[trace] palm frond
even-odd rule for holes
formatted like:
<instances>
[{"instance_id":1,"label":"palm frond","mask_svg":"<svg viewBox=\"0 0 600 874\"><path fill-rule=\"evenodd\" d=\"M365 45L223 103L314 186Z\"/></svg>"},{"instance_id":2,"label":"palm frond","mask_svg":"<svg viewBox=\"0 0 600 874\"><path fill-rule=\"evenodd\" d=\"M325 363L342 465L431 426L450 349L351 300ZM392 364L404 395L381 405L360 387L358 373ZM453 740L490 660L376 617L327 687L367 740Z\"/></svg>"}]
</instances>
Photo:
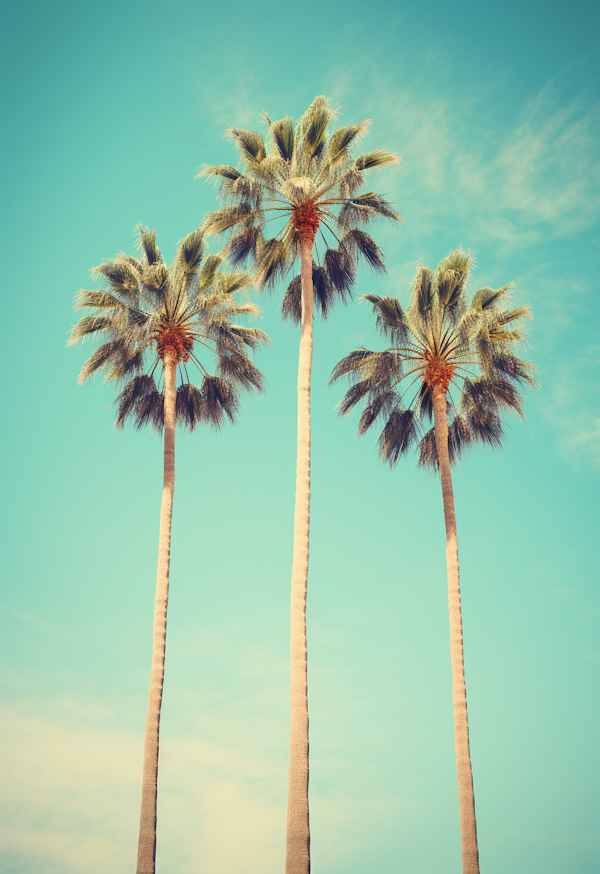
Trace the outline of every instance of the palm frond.
<instances>
[{"instance_id":1,"label":"palm frond","mask_svg":"<svg viewBox=\"0 0 600 874\"><path fill-rule=\"evenodd\" d=\"M342 227L351 227L357 224L367 224L378 216L401 222L401 218L388 201L373 192L369 192L364 194L349 198L343 205L340 211L338 220Z\"/></svg>"},{"instance_id":2,"label":"palm frond","mask_svg":"<svg viewBox=\"0 0 600 874\"><path fill-rule=\"evenodd\" d=\"M116 424L117 429L122 429L127 419L135 415L138 404L150 394L157 393L157 388L154 379L146 374L135 376L124 388L113 402L118 405L118 410Z\"/></svg>"},{"instance_id":3,"label":"palm frond","mask_svg":"<svg viewBox=\"0 0 600 874\"><path fill-rule=\"evenodd\" d=\"M372 385L370 378L356 383L350 387L338 405L339 415L345 415L360 401L361 401L370 390Z\"/></svg>"},{"instance_id":4,"label":"palm frond","mask_svg":"<svg viewBox=\"0 0 600 874\"><path fill-rule=\"evenodd\" d=\"M203 165L204 169L197 174L196 178L204 176L211 176L232 181L232 182L238 179L242 174L235 168L229 165Z\"/></svg>"},{"instance_id":5,"label":"palm frond","mask_svg":"<svg viewBox=\"0 0 600 874\"><path fill-rule=\"evenodd\" d=\"M265 240L260 250L256 275L256 280L261 288L265 288L272 287L276 281L284 276L289 266L288 261L288 252L284 242L276 239Z\"/></svg>"},{"instance_id":6,"label":"palm frond","mask_svg":"<svg viewBox=\"0 0 600 874\"><path fill-rule=\"evenodd\" d=\"M86 308L103 309L112 309L122 307L123 303L114 295L102 290L85 290L81 289L76 296L75 311Z\"/></svg>"},{"instance_id":7,"label":"palm frond","mask_svg":"<svg viewBox=\"0 0 600 874\"><path fill-rule=\"evenodd\" d=\"M286 118L270 123L270 135L282 159L287 162L291 160L294 152L294 130L291 118L285 117Z\"/></svg>"},{"instance_id":8,"label":"palm frond","mask_svg":"<svg viewBox=\"0 0 600 874\"><path fill-rule=\"evenodd\" d=\"M439 301L455 319L459 313L459 309L464 302L464 294L473 261L472 254L464 252L459 248L440 263L435 275L435 283Z\"/></svg>"},{"instance_id":9,"label":"palm frond","mask_svg":"<svg viewBox=\"0 0 600 874\"><path fill-rule=\"evenodd\" d=\"M532 373L537 372L535 367L530 363L519 358L502 347L499 348L493 344L488 344L486 359L486 369L492 374L502 378L513 380L518 384L522 386L527 385L531 387L536 387L537 383Z\"/></svg>"},{"instance_id":10,"label":"palm frond","mask_svg":"<svg viewBox=\"0 0 600 874\"><path fill-rule=\"evenodd\" d=\"M353 352L337 363L333 370L329 380L329 385L336 381L344 375L354 374L361 370L366 360L375 353L365 349L358 349Z\"/></svg>"},{"instance_id":11,"label":"palm frond","mask_svg":"<svg viewBox=\"0 0 600 874\"><path fill-rule=\"evenodd\" d=\"M413 288L413 304L421 318L428 318L431 312L434 302L434 272L428 268L420 267L416 276Z\"/></svg>"},{"instance_id":12,"label":"palm frond","mask_svg":"<svg viewBox=\"0 0 600 874\"><path fill-rule=\"evenodd\" d=\"M235 142L240 150L242 158L251 163L259 162L267 155L262 136L258 132L230 127L226 132L226 136Z\"/></svg>"},{"instance_id":13,"label":"palm frond","mask_svg":"<svg viewBox=\"0 0 600 874\"><path fill-rule=\"evenodd\" d=\"M503 431L501 419L497 413L487 408L479 408L471 407L466 417L467 426L474 439L486 443L495 448L501 447L503 438Z\"/></svg>"},{"instance_id":14,"label":"palm frond","mask_svg":"<svg viewBox=\"0 0 600 874\"><path fill-rule=\"evenodd\" d=\"M376 327L384 336L389 337L391 341L399 344L405 341L410 334L410 330L405 313L403 309L396 298L388 297L382 298L376 295L367 294L362 297L372 304L376 313Z\"/></svg>"},{"instance_id":15,"label":"palm frond","mask_svg":"<svg viewBox=\"0 0 600 874\"><path fill-rule=\"evenodd\" d=\"M337 291L343 293L349 291L354 284L355 280L355 271L351 256L345 250L340 247L336 249L327 249L324 258L324 264L327 274L332 285Z\"/></svg>"},{"instance_id":16,"label":"palm frond","mask_svg":"<svg viewBox=\"0 0 600 874\"><path fill-rule=\"evenodd\" d=\"M164 261L162 254L156 243L156 238L157 234L156 230L150 231L148 228L144 229L142 225L138 223L137 228L139 232L139 246L143 251L148 265Z\"/></svg>"},{"instance_id":17,"label":"palm frond","mask_svg":"<svg viewBox=\"0 0 600 874\"><path fill-rule=\"evenodd\" d=\"M456 416L448 429L448 449L450 464L453 466L458 462L464 451L472 445L473 436L465 420L460 416ZM433 471L439 471L439 460L435 435L435 429L431 428L424 436L419 443L419 452L418 467L427 468Z\"/></svg>"},{"instance_id":18,"label":"palm frond","mask_svg":"<svg viewBox=\"0 0 600 874\"><path fill-rule=\"evenodd\" d=\"M128 356L128 349L126 344L122 339L118 338L110 341L100 346L84 364L79 376L79 384L81 384L94 373L101 368L110 366L114 366L119 363Z\"/></svg>"},{"instance_id":19,"label":"palm frond","mask_svg":"<svg viewBox=\"0 0 600 874\"><path fill-rule=\"evenodd\" d=\"M190 274L197 270L201 262L206 249L206 245L202 230L199 228L186 236L178 245L178 250L176 260L177 264L186 274Z\"/></svg>"},{"instance_id":20,"label":"palm frond","mask_svg":"<svg viewBox=\"0 0 600 874\"><path fill-rule=\"evenodd\" d=\"M232 352L219 358L219 375L228 382L236 385L248 391L254 388L261 392L264 392L263 381L263 377L257 366L244 354L237 352Z\"/></svg>"},{"instance_id":21,"label":"palm frond","mask_svg":"<svg viewBox=\"0 0 600 874\"><path fill-rule=\"evenodd\" d=\"M302 315L301 298L301 275L297 274L290 282L283 298L280 309L284 320L293 322L295 324L300 324Z\"/></svg>"},{"instance_id":22,"label":"palm frond","mask_svg":"<svg viewBox=\"0 0 600 874\"><path fill-rule=\"evenodd\" d=\"M421 422L426 421L432 422L433 418L433 393L431 387L425 382L421 382L420 386L415 398L414 404L415 412Z\"/></svg>"},{"instance_id":23,"label":"palm frond","mask_svg":"<svg viewBox=\"0 0 600 874\"><path fill-rule=\"evenodd\" d=\"M262 235L259 228L251 226L245 226L242 231L231 237L225 249L228 259L233 266L238 266L246 263L249 256L252 256L255 260L257 256L257 246L263 242Z\"/></svg>"},{"instance_id":24,"label":"palm frond","mask_svg":"<svg viewBox=\"0 0 600 874\"><path fill-rule=\"evenodd\" d=\"M106 259L97 267L93 268L92 273L105 277L108 281L110 287L113 292L127 296L138 293L138 274L126 260L121 258L115 259Z\"/></svg>"},{"instance_id":25,"label":"palm frond","mask_svg":"<svg viewBox=\"0 0 600 874\"><path fill-rule=\"evenodd\" d=\"M398 163L399 159L393 154L384 150L373 150L375 151L358 156L355 161L355 167L360 171L362 171L384 166L393 163Z\"/></svg>"},{"instance_id":26,"label":"palm frond","mask_svg":"<svg viewBox=\"0 0 600 874\"><path fill-rule=\"evenodd\" d=\"M379 456L392 467L396 464L400 456L406 453L414 444L418 438L417 423L413 411L394 408L380 436L378 443Z\"/></svg>"},{"instance_id":27,"label":"palm frond","mask_svg":"<svg viewBox=\"0 0 600 874\"><path fill-rule=\"evenodd\" d=\"M67 345L73 345L83 338L95 333L114 332L115 328L115 321L109 316L87 316L80 319L80 321L72 328Z\"/></svg>"},{"instance_id":28,"label":"palm frond","mask_svg":"<svg viewBox=\"0 0 600 874\"><path fill-rule=\"evenodd\" d=\"M383 260L383 253L381 249L370 236L365 232L357 229L353 229L348 231L343 237L340 245L355 258L360 252L368 263L376 272L385 273L385 266Z\"/></svg>"},{"instance_id":29,"label":"palm frond","mask_svg":"<svg viewBox=\"0 0 600 874\"><path fill-rule=\"evenodd\" d=\"M331 165L334 165L346 156L348 148L354 140L361 136L365 133L369 123L368 121L364 121L357 125L344 126L336 129L333 133L330 139L328 149L328 159ZM365 169L363 167L358 169Z\"/></svg>"},{"instance_id":30,"label":"palm frond","mask_svg":"<svg viewBox=\"0 0 600 874\"><path fill-rule=\"evenodd\" d=\"M252 215L252 207L247 203L243 203L236 206L225 207L207 216L201 226L204 233L218 236L225 231L246 220Z\"/></svg>"},{"instance_id":31,"label":"palm frond","mask_svg":"<svg viewBox=\"0 0 600 874\"><path fill-rule=\"evenodd\" d=\"M236 393L232 385L225 380L218 377L204 376L201 387L204 419L219 429L225 416L233 423L236 419L239 403Z\"/></svg>"},{"instance_id":32,"label":"palm frond","mask_svg":"<svg viewBox=\"0 0 600 874\"><path fill-rule=\"evenodd\" d=\"M365 408L359 420L358 431L359 435L363 436L379 417L389 415L393 407L398 401L397 393L390 389L379 393L375 397Z\"/></svg>"}]
</instances>

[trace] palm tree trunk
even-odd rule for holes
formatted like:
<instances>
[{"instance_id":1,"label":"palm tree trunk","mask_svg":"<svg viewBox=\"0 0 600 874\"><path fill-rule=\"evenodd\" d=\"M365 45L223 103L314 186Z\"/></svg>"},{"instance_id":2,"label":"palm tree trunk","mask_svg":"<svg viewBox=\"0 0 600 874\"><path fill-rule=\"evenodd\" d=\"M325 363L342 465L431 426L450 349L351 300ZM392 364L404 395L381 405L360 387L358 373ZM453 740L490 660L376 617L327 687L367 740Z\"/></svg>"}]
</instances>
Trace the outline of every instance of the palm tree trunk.
<instances>
[{"instance_id":1,"label":"palm tree trunk","mask_svg":"<svg viewBox=\"0 0 600 874\"><path fill-rule=\"evenodd\" d=\"M160 517L158 562L153 632L152 662L143 758L143 778L137 868L137 874L155 874L158 765L160 716L164 676L167 607L168 601L171 531L172 512L175 477L175 423L176 401L176 358L168 350L163 359L164 371L164 475Z\"/></svg>"},{"instance_id":2,"label":"palm tree trunk","mask_svg":"<svg viewBox=\"0 0 600 874\"><path fill-rule=\"evenodd\" d=\"M470 757L463 647L458 551L457 529L448 445L447 403L444 390L434 391L433 406L436 444L440 470L446 533L446 548L450 629L450 643L452 678L455 749L458 782L463 874L479 874L479 864L471 761Z\"/></svg>"},{"instance_id":3,"label":"palm tree trunk","mask_svg":"<svg viewBox=\"0 0 600 874\"><path fill-rule=\"evenodd\" d=\"M307 676L306 609L309 546L310 498L310 447L311 443L310 398L313 340L313 305L312 254L313 236L301 242L301 274L302 296L301 336L299 356L298 383L297 466L291 594L291 645L290 747L286 846L286 874L310 874L310 841L308 797L309 763Z\"/></svg>"}]
</instances>

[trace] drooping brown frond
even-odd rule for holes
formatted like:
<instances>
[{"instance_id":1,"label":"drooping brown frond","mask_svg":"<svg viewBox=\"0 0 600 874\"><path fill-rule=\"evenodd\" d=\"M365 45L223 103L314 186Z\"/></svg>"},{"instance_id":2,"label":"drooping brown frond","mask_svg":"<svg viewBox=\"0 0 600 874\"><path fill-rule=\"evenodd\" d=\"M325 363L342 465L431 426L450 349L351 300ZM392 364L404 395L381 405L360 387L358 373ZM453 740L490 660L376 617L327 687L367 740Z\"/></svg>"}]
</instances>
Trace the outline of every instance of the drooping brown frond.
<instances>
[{"instance_id":1,"label":"drooping brown frond","mask_svg":"<svg viewBox=\"0 0 600 874\"><path fill-rule=\"evenodd\" d=\"M352 257L356 257L360 253L375 271L381 273L385 273L385 266L383 260L383 253L381 249L369 235L363 231L356 229L352 229L345 234L340 245L346 251L350 253Z\"/></svg>"},{"instance_id":2,"label":"drooping brown frond","mask_svg":"<svg viewBox=\"0 0 600 874\"><path fill-rule=\"evenodd\" d=\"M363 295L363 299L371 303L376 313L376 326L381 333L395 343L400 344L406 340L410 331L405 313L396 298L388 297L382 298L376 295Z\"/></svg>"},{"instance_id":3,"label":"drooping brown frond","mask_svg":"<svg viewBox=\"0 0 600 874\"><path fill-rule=\"evenodd\" d=\"M226 355L219 358L219 375L225 380L238 386L243 389L247 390L256 389L262 393L264 390L262 376L258 368L245 354L233 351Z\"/></svg>"},{"instance_id":4,"label":"drooping brown frond","mask_svg":"<svg viewBox=\"0 0 600 874\"><path fill-rule=\"evenodd\" d=\"M301 298L301 277L299 273L289 284L280 307L283 319L287 321L289 320L295 324L300 324L302 315Z\"/></svg>"},{"instance_id":5,"label":"drooping brown frond","mask_svg":"<svg viewBox=\"0 0 600 874\"><path fill-rule=\"evenodd\" d=\"M368 379L356 383L350 387L339 404L339 411L340 415L345 415L360 401L367 395L371 388L371 381Z\"/></svg>"},{"instance_id":6,"label":"drooping brown frond","mask_svg":"<svg viewBox=\"0 0 600 874\"><path fill-rule=\"evenodd\" d=\"M358 431L359 435L363 435L374 423L378 417L388 415L391 411L392 407L397 403L398 399L397 392L390 390L379 393L365 408L359 420Z\"/></svg>"},{"instance_id":7,"label":"drooping brown frond","mask_svg":"<svg viewBox=\"0 0 600 874\"><path fill-rule=\"evenodd\" d=\"M351 257L347 251L340 247L336 249L327 249L324 258L324 265L332 285L337 291L343 293L349 291L355 283L355 268Z\"/></svg>"},{"instance_id":8,"label":"drooping brown frond","mask_svg":"<svg viewBox=\"0 0 600 874\"><path fill-rule=\"evenodd\" d=\"M401 455L406 453L414 444L418 438L417 424L413 411L396 408L392 412L381 434L378 444L379 456L391 466L396 463Z\"/></svg>"},{"instance_id":9,"label":"drooping brown frond","mask_svg":"<svg viewBox=\"0 0 600 874\"><path fill-rule=\"evenodd\" d=\"M351 353L339 362L334 368L329 380L330 385L345 375L352 374L361 370L366 360L374 354L373 352L365 349L360 349Z\"/></svg>"}]
</instances>

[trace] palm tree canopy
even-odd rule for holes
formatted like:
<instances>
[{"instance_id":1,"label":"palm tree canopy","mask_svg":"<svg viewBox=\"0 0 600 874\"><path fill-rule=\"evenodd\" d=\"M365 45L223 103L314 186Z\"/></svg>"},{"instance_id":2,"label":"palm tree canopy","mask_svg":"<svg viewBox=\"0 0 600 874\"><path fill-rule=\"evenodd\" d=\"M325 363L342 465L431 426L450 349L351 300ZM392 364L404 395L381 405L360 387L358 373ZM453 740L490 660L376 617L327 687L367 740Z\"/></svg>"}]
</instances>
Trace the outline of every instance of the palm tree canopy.
<instances>
[{"instance_id":1,"label":"palm tree canopy","mask_svg":"<svg viewBox=\"0 0 600 874\"><path fill-rule=\"evenodd\" d=\"M438 461L434 429L425 430L424 424L432 422L434 395L442 393L446 396L449 428L448 446L451 463L455 464L464 450L479 441L498 447L503 439L502 411L512 410L523 416L520 386L536 386L533 365L517 357L512 348L524 338L521 320L531 317L528 305L512 309L508 307L510 285L496 290L486 287L477 290L468 305L466 291L473 264L473 256L458 249L441 262L435 272L422 266L415 276L410 304L405 310L394 297L363 296L373 306L378 330L392 345L384 351L356 350L339 362L333 370L330 383L347 374L352 384L339 405L340 414L345 415L360 402L365 405L357 428L361 436L378 420L384 424L378 443L380 457L393 466L404 453L418 444L420 466L437 469Z\"/></svg>"},{"instance_id":2,"label":"palm tree canopy","mask_svg":"<svg viewBox=\"0 0 600 874\"><path fill-rule=\"evenodd\" d=\"M401 219L384 197L372 192L359 194L367 171L397 162L397 158L385 150L376 150L353 158L351 148L367 130L368 122L329 130L334 116L329 100L319 95L295 125L289 117L276 121L262 114L269 131L266 144L261 133L230 127L227 134L240 151L241 170L228 165L206 166L198 176L211 176L220 182L220 193L226 205L208 216L202 227L206 233L230 233L226 250L233 265L246 264L250 258L257 268L256 281L259 288L271 287L288 273L299 256L302 239L314 241L313 278L315 303L325 318L336 299L345 299L354 283L357 259L361 255L374 270L384 271L383 255L379 245L361 228L380 216L397 221ZM299 274L290 283L282 304L283 316L299 323L301 310L301 284ZM276 232L268 236L267 229L271 221Z\"/></svg>"},{"instance_id":3,"label":"palm tree canopy","mask_svg":"<svg viewBox=\"0 0 600 874\"><path fill-rule=\"evenodd\" d=\"M89 311L72 329L69 345L92 335L101 340L101 344L83 366L79 378L80 384L97 371L103 371L106 379L124 385L118 397L117 428L131 417L138 429L148 424L160 431L164 421L164 393L162 385L162 362L167 352L174 356L178 367L180 383L177 389L176 420L192 429L203 421L219 427L225 416L233 422L239 405L238 390L262 389L262 375L246 352L270 342L264 331L231 321L240 317L258 317L261 313L255 304L236 300L236 294L253 282L248 273L229 273L222 270L223 255L206 255L206 243L201 229L194 230L180 242L173 264L167 265L156 243L156 233L138 226L140 259L122 253L93 269L92 274L102 279L104 287L99 290L81 290L75 308ZM198 385L190 381L188 369L193 364L200 376ZM216 360L216 372L211 372Z\"/></svg>"}]
</instances>

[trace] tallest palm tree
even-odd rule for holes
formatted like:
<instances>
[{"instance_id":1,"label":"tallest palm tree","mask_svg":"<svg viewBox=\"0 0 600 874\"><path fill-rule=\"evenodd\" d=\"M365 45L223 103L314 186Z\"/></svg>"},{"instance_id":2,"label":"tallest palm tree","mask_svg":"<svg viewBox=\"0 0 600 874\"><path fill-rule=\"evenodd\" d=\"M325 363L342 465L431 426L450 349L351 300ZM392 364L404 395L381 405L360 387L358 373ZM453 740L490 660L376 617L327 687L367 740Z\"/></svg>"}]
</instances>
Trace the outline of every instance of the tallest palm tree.
<instances>
[{"instance_id":1,"label":"tallest palm tree","mask_svg":"<svg viewBox=\"0 0 600 874\"><path fill-rule=\"evenodd\" d=\"M301 325L297 389L298 393L297 464L291 596L291 720L286 853L286 874L307 874L310 870L310 839L308 794L309 760L307 676L306 608L309 549L311 420L310 407L313 337L313 313L315 301L325 317L336 298L345 298L354 282L357 257L361 254L375 270L384 270L381 248L359 227L380 216L395 220L400 218L385 199L372 192L358 194L367 171L397 161L391 153L379 149L353 158L350 149L366 131L367 122L328 130L334 114L327 99L318 96L295 125L289 117L274 122L265 114L269 137L267 146L258 132L230 128L228 134L240 151L241 170L228 165L207 166L200 174L218 178L226 206L207 218L203 229L213 233L232 232L226 251L234 264L250 261L255 264L257 285L267 288L288 274L299 259L301 273L291 281L282 304L283 314ZM268 238L264 230L274 226L277 232Z\"/></svg>"}]
</instances>

